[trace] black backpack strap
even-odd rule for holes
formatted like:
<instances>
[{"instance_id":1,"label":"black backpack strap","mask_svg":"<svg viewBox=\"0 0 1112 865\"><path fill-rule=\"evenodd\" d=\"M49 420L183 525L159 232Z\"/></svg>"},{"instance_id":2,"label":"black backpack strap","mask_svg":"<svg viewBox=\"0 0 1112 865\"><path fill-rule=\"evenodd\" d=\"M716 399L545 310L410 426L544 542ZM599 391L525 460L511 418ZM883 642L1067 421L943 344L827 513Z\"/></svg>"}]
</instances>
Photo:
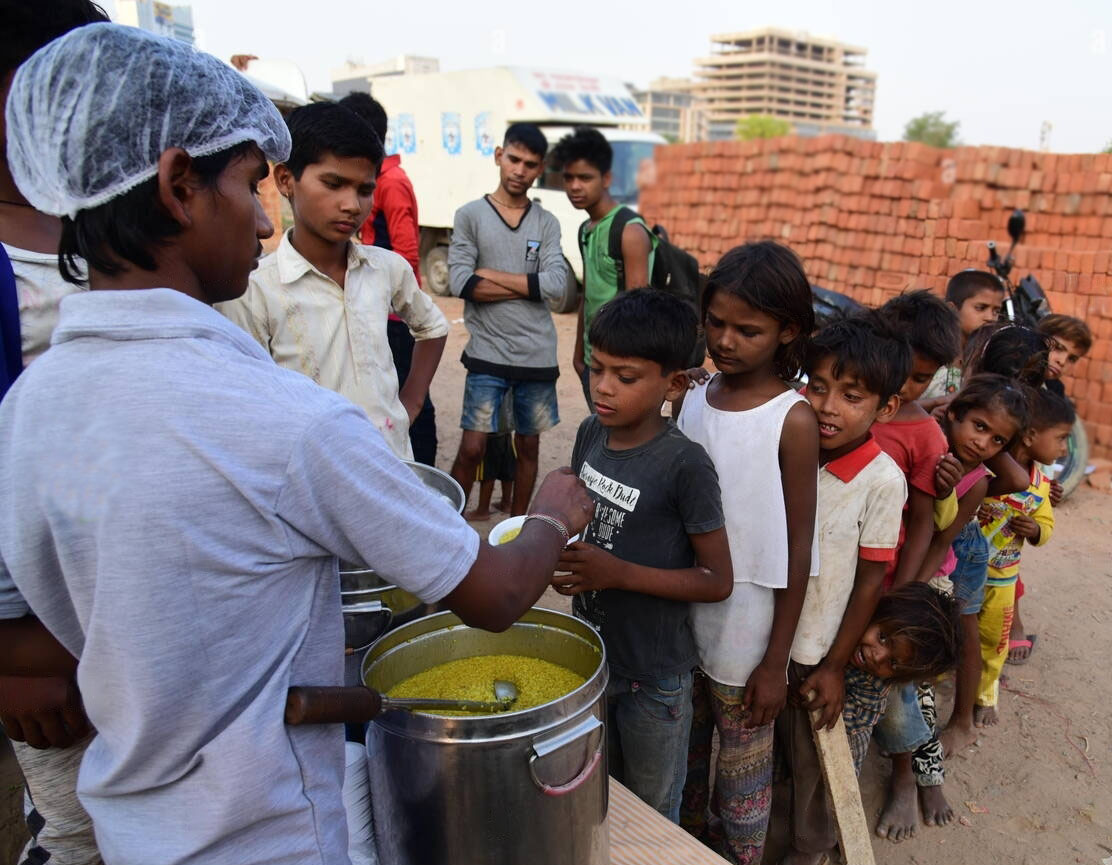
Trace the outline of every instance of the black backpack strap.
<instances>
[{"instance_id":1,"label":"black backpack strap","mask_svg":"<svg viewBox=\"0 0 1112 865\"><path fill-rule=\"evenodd\" d=\"M624 260L622 250L622 236L625 226L633 220L639 218L639 214L627 206L621 206L613 218L611 225L608 242L608 252L616 267L619 290L624 290L625 284ZM645 231L650 231L646 224Z\"/></svg>"}]
</instances>

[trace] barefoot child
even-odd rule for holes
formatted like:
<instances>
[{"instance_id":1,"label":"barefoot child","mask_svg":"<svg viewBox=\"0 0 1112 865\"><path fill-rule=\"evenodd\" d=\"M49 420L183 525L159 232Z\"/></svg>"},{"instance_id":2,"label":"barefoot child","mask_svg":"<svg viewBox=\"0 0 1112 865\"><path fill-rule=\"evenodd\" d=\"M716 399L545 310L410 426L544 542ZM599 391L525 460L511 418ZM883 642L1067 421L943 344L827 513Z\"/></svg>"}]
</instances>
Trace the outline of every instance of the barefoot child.
<instances>
[{"instance_id":1,"label":"barefoot child","mask_svg":"<svg viewBox=\"0 0 1112 865\"><path fill-rule=\"evenodd\" d=\"M989 472L983 463L1007 447L1027 422L1027 400L1021 386L1004 376L982 375L971 378L947 408L943 427L952 453L961 461L965 473L955 489L958 499L958 516L948 528L935 533L917 580L926 581L937 572L947 577L962 606L963 640L978 641L976 617L982 602L988 547L973 517L989 490ZM888 796L876 828L877 834L897 842L915 835L920 807L927 826L952 822L953 812L941 791L944 780L942 743L934 735L934 705L932 689L919 687L919 699L905 689L900 700L890 700L884 717L875 729L879 746L892 755L893 768ZM979 675L979 652L972 653L975 675ZM969 652L965 652L961 662L968 663ZM952 543L955 550L947 560Z\"/></svg>"},{"instance_id":2,"label":"barefoot child","mask_svg":"<svg viewBox=\"0 0 1112 865\"><path fill-rule=\"evenodd\" d=\"M1027 428L1011 447L1012 456L1030 473L1030 486L1022 492L986 499L978 513L982 531L989 542L990 554L984 602L978 617L982 666L973 723L979 727L995 725L997 721L998 687L1000 673L1008 652L1012 615L1022 547L1025 541L1039 547L1049 541L1054 525L1049 483L1037 464L1049 464L1065 454L1067 440L1077 415L1068 401L1044 388L1031 394L1031 419Z\"/></svg>"},{"instance_id":3,"label":"barefoot child","mask_svg":"<svg viewBox=\"0 0 1112 865\"><path fill-rule=\"evenodd\" d=\"M810 579L791 652L788 705L775 721L776 747L789 774L790 801L781 818L789 820L791 848L781 865L817 865L837 843L836 827L826 801L827 794L812 732L811 710L819 710L816 727L832 727L843 708L846 667L860 650L858 645L873 616L888 563L895 558L907 488L902 470L880 447L869 430L890 421L900 407L899 391L911 373L911 352L906 341L886 327L876 313L867 313L829 325L814 336L805 369L808 376L806 395L817 417L820 435L817 534L819 571Z\"/></svg>"},{"instance_id":4,"label":"barefoot child","mask_svg":"<svg viewBox=\"0 0 1112 865\"><path fill-rule=\"evenodd\" d=\"M644 288L620 294L600 309L591 325L590 389L596 412L580 424L572 455L572 465L598 504L582 541L569 545L559 560L564 573L552 578L557 591L574 597L573 612L599 629L607 651L610 679L607 691L610 773L672 822L678 822L691 722L692 669L699 663L688 614L691 601L716 602L729 595L733 582L717 476L708 454L660 413L664 399L676 399L686 387L685 367L696 341L697 317L680 299Z\"/></svg>"},{"instance_id":5,"label":"barefoot child","mask_svg":"<svg viewBox=\"0 0 1112 865\"><path fill-rule=\"evenodd\" d=\"M875 725L883 713L890 686L931 679L953 669L957 662L960 636L958 603L952 596L920 582L913 582L882 595L869 625L850 658L845 674L845 702L842 712L856 772L860 772Z\"/></svg>"},{"instance_id":6,"label":"barefoot child","mask_svg":"<svg viewBox=\"0 0 1112 865\"><path fill-rule=\"evenodd\" d=\"M805 399L785 384L799 374L814 321L810 287L798 258L787 248L769 241L739 246L726 254L711 273L702 301L708 351L719 373L687 394L678 413L680 429L707 449L719 473L733 565L733 592L727 601L691 605L691 615L700 662L683 810L683 827L723 852L730 861L747 865L761 860L769 813L774 721L786 702L789 655L812 566L819 436L815 415ZM720 742L711 801L710 750L715 728Z\"/></svg>"},{"instance_id":7,"label":"barefoot child","mask_svg":"<svg viewBox=\"0 0 1112 865\"><path fill-rule=\"evenodd\" d=\"M494 507L496 511L509 514L512 507L514 480L516 472L516 458L513 441L513 425L512 398L505 398L500 408L497 432L488 433L485 451L476 476L479 486L479 494L476 508L466 513L464 518L470 521L483 521L491 518L491 503L496 480L501 484L501 499Z\"/></svg>"}]
</instances>

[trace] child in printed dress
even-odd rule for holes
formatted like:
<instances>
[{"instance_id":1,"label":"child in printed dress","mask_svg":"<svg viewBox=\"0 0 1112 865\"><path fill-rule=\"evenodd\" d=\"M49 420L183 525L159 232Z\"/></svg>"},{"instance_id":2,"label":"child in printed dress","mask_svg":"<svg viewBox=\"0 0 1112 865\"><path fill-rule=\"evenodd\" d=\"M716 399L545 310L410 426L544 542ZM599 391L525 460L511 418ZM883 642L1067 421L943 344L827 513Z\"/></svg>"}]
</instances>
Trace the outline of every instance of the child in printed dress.
<instances>
[{"instance_id":1,"label":"child in printed dress","mask_svg":"<svg viewBox=\"0 0 1112 865\"><path fill-rule=\"evenodd\" d=\"M770 241L744 245L727 252L710 275L702 302L708 352L719 373L686 393L678 412L679 429L707 450L719 474L733 569L733 592L725 602L692 604L691 617L700 662L695 684L694 715L681 825L735 863L758 863L762 857L769 815L773 748L773 722L786 703L789 656L812 567L818 460L818 423L807 401L786 383L798 377L814 322L810 286L799 260L791 250ZM720 738L711 800L710 753L714 729Z\"/></svg>"}]
</instances>

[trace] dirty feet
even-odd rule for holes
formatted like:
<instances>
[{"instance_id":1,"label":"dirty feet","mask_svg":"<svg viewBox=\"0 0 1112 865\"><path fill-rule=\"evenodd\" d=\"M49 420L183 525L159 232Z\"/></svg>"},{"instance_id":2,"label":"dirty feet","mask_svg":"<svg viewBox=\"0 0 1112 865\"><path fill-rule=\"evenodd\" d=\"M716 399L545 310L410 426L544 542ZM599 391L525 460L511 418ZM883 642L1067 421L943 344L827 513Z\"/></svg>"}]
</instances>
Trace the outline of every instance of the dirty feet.
<instances>
[{"instance_id":1,"label":"dirty feet","mask_svg":"<svg viewBox=\"0 0 1112 865\"><path fill-rule=\"evenodd\" d=\"M791 849L780 861L780 865L822 865L831 862L830 855L831 851L816 853L804 853Z\"/></svg>"},{"instance_id":2,"label":"dirty feet","mask_svg":"<svg viewBox=\"0 0 1112 865\"><path fill-rule=\"evenodd\" d=\"M477 507L474 509L464 513L464 519L468 521L484 521L490 519L492 514L489 508L483 508Z\"/></svg>"},{"instance_id":3,"label":"dirty feet","mask_svg":"<svg viewBox=\"0 0 1112 865\"><path fill-rule=\"evenodd\" d=\"M952 721L939 733L939 740L942 746L944 757L949 757L964 750L976 742L977 736L976 730L972 724Z\"/></svg>"},{"instance_id":4,"label":"dirty feet","mask_svg":"<svg viewBox=\"0 0 1112 865\"><path fill-rule=\"evenodd\" d=\"M919 801L925 825L930 826L940 826L950 824L955 818L954 811L943 795L943 787L939 785L919 787L918 792Z\"/></svg>"},{"instance_id":5,"label":"dirty feet","mask_svg":"<svg viewBox=\"0 0 1112 865\"><path fill-rule=\"evenodd\" d=\"M916 834L918 818L917 787L914 776L909 772L905 774L894 770L890 783L887 800L882 809L876 828L876 835L897 843L910 838Z\"/></svg>"},{"instance_id":6,"label":"dirty feet","mask_svg":"<svg viewBox=\"0 0 1112 865\"><path fill-rule=\"evenodd\" d=\"M997 725L999 719L996 706L974 706L974 725L979 728Z\"/></svg>"}]
</instances>

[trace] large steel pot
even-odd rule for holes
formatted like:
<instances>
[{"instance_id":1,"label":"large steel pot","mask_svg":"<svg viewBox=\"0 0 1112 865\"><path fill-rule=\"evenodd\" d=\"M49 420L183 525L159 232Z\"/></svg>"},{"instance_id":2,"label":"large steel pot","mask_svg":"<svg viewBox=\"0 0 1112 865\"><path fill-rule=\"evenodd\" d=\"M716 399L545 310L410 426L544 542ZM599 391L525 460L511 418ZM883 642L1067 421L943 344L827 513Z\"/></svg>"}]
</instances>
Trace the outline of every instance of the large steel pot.
<instances>
[{"instance_id":1,"label":"large steel pot","mask_svg":"<svg viewBox=\"0 0 1112 865\"><path fill-rule=\"evenodd\" d=\"M609 860L606 818L608 795L604 698L608 677L604 647L597 633L587 624L563 613L534 608L503 633L495 634L467 627L452 613L440 613L399 628L378 641L364 656L363 677L367 687L385 692L407 677L449 660L491 654L522 654L558 663L585 676L586 684L560 699L532 709L480 717L445 717L399 711L384 712L368 729L367 742L378 855L382 865L474 865L478 863L528 863L532 865L605 865Z\"/></svg>"},{"instance_id":2,"label":"large steel pot","mask_svg":"<svg viewBox=\"0 0 1112 865\"><path fill-rule=\"evenodd\" d=\"M347 658L345 669L345 685L360 685L360 666L363 652L376 640L389 630L431 613L434 609L423 603L415 596L381 578L375 571L360 564L340 562L340 575ZM461 513L466 503L463 490L451 476L441 470L417 462L403 461L425 485L445 498L457 512Z\"/></svg>"}]
</instances>

